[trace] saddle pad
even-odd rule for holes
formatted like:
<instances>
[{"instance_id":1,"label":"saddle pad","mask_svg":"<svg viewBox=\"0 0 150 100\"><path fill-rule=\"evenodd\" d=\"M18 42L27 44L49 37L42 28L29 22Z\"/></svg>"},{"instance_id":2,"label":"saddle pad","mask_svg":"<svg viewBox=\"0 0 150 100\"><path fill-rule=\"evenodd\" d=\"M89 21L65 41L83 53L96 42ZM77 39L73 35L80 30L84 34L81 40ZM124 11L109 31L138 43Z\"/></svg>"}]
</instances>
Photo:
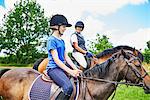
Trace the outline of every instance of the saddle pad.
<instances>
[{"instance_id":1,"label":"saddle pad","mask_svg":"<svg viewBox=\"0 0 150 100\"><path fill-rule=\"evenodd\" d=\"M29 100L50 100L50 96L51 84L52 83L43 81L41 77L43 76L41 75L39 75L34 81L31 86L29 92L28 97L29 95Z\"/></svg>"}]
</instances>

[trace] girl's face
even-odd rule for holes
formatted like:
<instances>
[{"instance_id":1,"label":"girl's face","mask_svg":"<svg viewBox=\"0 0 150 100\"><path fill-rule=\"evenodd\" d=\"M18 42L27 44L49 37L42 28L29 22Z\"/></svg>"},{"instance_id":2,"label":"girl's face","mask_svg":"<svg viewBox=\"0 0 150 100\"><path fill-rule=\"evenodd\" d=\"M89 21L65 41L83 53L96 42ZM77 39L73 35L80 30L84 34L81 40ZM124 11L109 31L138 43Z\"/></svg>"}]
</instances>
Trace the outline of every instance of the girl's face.
<instances>
[{"instance_id":1,"label":"girl's face","mask_svg":"<svg viewBox=\"0 0 150 100\"><path fill-rule=\"evenodd\" d=\"M59 29L60 33L63 34L64 33L66 29L66 25L61 25Z\"/></svg>"},{"instance_id":2,"label":"girl's face","mask_svg":"<svg viewBox=\"0 0 150 100\"><path fill-rule=\"evenodd\" d=\"M83 29L80 27L76 27L75 30L76 28L76 32L81 33Z\"/></svg>"}]
</instances>

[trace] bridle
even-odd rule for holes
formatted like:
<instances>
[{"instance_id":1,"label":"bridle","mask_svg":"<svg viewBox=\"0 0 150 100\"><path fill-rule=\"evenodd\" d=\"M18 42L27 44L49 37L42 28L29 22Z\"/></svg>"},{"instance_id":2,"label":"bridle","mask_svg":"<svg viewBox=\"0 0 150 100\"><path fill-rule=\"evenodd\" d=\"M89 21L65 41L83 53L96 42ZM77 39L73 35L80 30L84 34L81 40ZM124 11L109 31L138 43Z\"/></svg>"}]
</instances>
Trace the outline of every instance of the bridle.
<instances>
[{"instance_id":1,"label":"bridle","mask_svg":"<svg viewBox=\"0 0 150 100\"><path fill-rule=\"evenodd\" d=\"M111 83L115 85L115 91L111 99L113 99L115 95L118 84L121 84L133 86L138 86L146 88L147 87L143 84L145 83L140 83L140 81L144 81L144 79L148 74L142 67L142 61L137 57L136 57L131 53L130 53L132 56L132 58L128 60L126 58L126 62L128 67L124 76L123 75L123 80L125 79L129 71L129 67L131 69L137 78L138 80L135 81L135 83L133 83L129 81L122 82L114 81L107 80L103 79L88 77L87 77L83 74L78 77L81 78L82 90L83 90L82 95L83 98L85 98L85 91L88 90L90 97L91 95L91 100L94 100L94 98L91 94L87 86L87 81L90 80L94 81L101 82ZM144 71L144 72L143 76L138 69L137 68L137 67L141 67L139 68ZM136 61L137 60L139 61L139 65L134 64L133 61Z\"/></svg>"},{"instance_id":2,"label":"bridle","mask_svg":"<svg viewBox=\"0 0 150 100\"><path fill-rule=\"evenodd\" d=\"M132 58L131 59L126 61L128 66L128 70L129 70L129 68L133 71L136 76L138 80L137 79L135 83L140 83L138 82L142 80L143 81L147 74L148 76L148 74L142 67L142 62L138 57L132 56ZM144 72L143 76L140 71L136 68L140 67L140 69L144 71ZM133 63L132 62L136 61L137 59L140 64L138 65L137 65ZM127 73L124 75L127 75L128 72L127 70ZM134 68L134 66L135 66L135 67ZM144 85L144 84L143 83L143 85ZM126 76L125 76L125 77L126 77Z\"/></svg>"}]
</instances>

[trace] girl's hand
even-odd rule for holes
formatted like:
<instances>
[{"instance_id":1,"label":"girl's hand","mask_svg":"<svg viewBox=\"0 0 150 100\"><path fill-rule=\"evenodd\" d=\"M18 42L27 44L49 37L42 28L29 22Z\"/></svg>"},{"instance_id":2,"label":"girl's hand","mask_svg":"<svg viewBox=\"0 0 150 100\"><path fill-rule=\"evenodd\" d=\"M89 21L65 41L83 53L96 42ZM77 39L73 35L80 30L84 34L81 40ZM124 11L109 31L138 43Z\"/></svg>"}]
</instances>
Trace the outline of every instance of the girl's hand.
<instances>
[{"instance_id":1,"label":"girl's hand","mask_svg":"<svg viewBox=\"0 0 150 100\"><path fill-rule=\"evenodd\" d=\"M79 73L82 73L83 71L79 69L77 69Z\"/></svg>"},{"instance_id":2,"label":"girl's hand","mask_svg":"<svg viewBox=\"0 0 150 100\"><path fill-rule=\"evenodd\" d=\"M74 77L76 77L80 75L78 74L82 72L82 71L78 69L77 70L73 70L69 73Z\"/></svg>"}]
</instances>

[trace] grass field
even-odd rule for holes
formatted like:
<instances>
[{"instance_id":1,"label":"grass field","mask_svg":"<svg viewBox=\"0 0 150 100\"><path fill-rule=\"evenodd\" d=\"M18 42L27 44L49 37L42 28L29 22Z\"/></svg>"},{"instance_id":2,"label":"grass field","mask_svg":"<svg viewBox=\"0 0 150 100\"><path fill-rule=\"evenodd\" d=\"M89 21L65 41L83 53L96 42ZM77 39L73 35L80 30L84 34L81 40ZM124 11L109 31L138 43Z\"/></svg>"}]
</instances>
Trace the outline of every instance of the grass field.
<instances>
[{"instance_id":1,"label":"grass field","mask_svg":"<svg viewBox=\"0 0 150 100\"><path fill-rule=\"evenodd\" d=\"M116 94L114 98L114 100L150 100L150 94L145 94L143 88L142 87L128 86L128 87L125 85L119 85L117 89ZM108 99L111 100L111 97ZM150 71L149 74L150 76Z\"/></svg>"},{"instance_id":2,"label":"grass field","mask_svg":"<svg viewBox=\"0 0 150 100\"><path fill-rule=\"evenodd\" d=\"M143 89L140 87L128 86L128 87L125 85L120 85L117 89L116 94L113 100L150 100L150 94L145 94ZM111 100L111 97L108 99Z\"/></svg>"},{"instance_id":3,"label":"grass field","mask_svg":"<svg viewBox=\"0 0 150 100\"><path fill-rule=\"evenodd\" d=\"M146 70L150 72L150 64L144 63L142 64Z\"/></svg>"}]
</instances>

